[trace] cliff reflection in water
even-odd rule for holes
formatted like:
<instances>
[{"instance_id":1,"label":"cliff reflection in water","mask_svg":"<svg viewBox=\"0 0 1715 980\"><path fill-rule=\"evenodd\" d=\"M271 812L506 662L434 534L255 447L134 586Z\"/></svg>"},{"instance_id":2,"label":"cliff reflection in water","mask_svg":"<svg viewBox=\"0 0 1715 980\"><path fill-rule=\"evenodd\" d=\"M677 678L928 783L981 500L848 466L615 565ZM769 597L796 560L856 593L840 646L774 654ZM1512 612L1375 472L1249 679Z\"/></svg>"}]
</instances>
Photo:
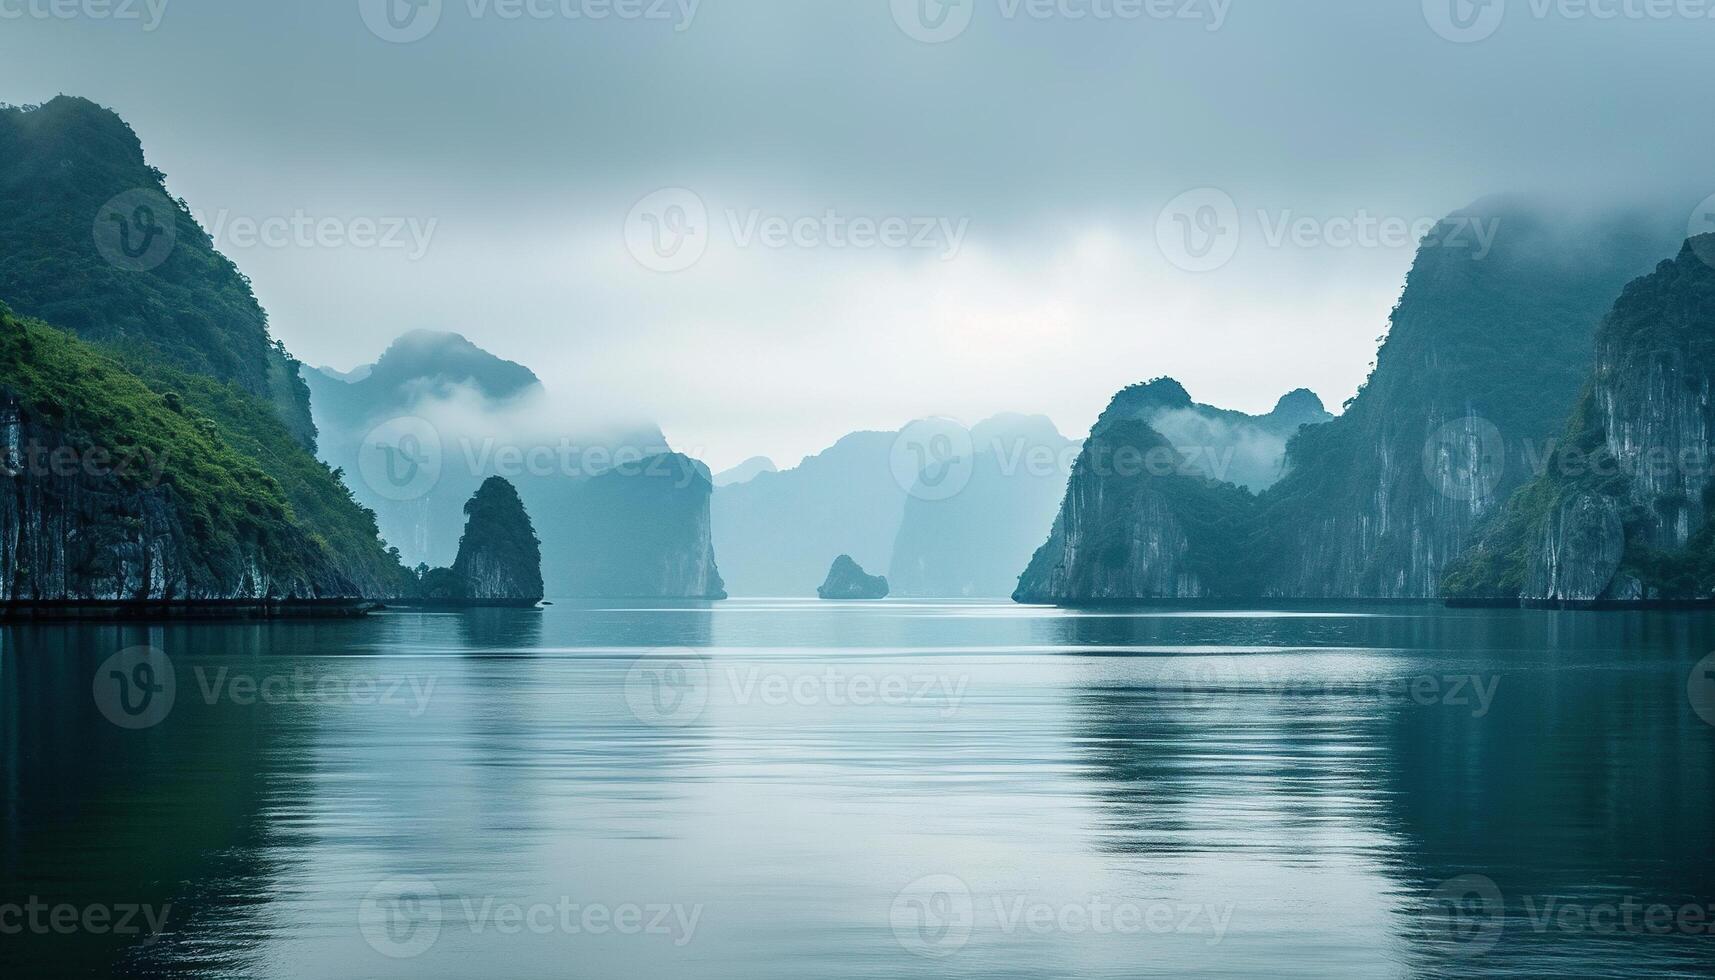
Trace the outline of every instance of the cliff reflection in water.
<instances>
[{"instance_id":1,"label":"cliff reflection in water","mask_svg":"<svg viewBox=\"0 0 1715 980\"><path fill-rule=\"evenodd\" d=\"M1174 615L1075 615L1046 621L1054 642L1075 649L1182 645L1184 652L1100 660L1074 699L1100 814L1095 838L1103 848L1140 857L1139 871L1176 890L1215 864L1242 869L1241 915L1272 922L1283 953L1342 924L1380 923L1394 960L1416 971L1584 975L1638 971L1692 975L1708 966L1707 934L1648 924L1645 910L1691 909L1691 922L1715 922L1715 852L1705 841L1715 795L1715 759L1709 731L1684 701L1687 672L1715 642L1709 617L1519 611L1470 613L1401 607L1352 618L1177 619ZM1304 644L1321 650L1270 651Z\"/></svg>"}]
</instances>

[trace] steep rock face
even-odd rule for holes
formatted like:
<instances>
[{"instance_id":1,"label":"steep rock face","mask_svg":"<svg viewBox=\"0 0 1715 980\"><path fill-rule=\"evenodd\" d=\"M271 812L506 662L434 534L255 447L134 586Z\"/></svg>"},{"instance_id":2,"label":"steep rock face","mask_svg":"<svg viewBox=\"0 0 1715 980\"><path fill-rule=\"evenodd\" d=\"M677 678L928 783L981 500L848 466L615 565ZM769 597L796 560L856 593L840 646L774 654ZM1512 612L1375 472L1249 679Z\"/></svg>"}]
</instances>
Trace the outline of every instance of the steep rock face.
<instances>
[{"instance_id":1,"label":"steep rock face","mask_svg":"<svg viewBox=\"0 0 1715 980\"><path fill-rule=\"evenodd\" d=\"M1194 598L1239 594L1246 590L1239 550L1252 499L1243 489L1211 480L1200 469L1201 461L1177 449L1141 420L1103 415L1074 466L1066 496L1047 543L1038 550L1021 578L1013 597L1019 602L1080 602L1154 598Z\"/></svg>"},{"instance_id":2,"label":"steep rock face","mask_svg":"<svg viewBox=\"0 0 1715 980\"><path fill-rule=\"evenodd\" d=\"M239 500L233 489L267 480L151 394L139 382L113 374L106 385L88 390L100 401L77 404L75 415L65 414L64 398L39 405L17 390L0 390L0 602L356 598L361 590L335 567L322 547L298 529L276 497L266 494ZM142 429L167 436L151 444L131 443L128 433L102 445L86 434L85 425L120 410ZM198 457L195 466L165 469L175 452ZM48 334L38 334L37 351L52 342ZM4 329L23 329L14 321ZM119 389L103 399L104 389Z\"/></svg>"},{"instance_id":3,"label":"steep rock face","mask_svg":"<svg viewBox=\"0 0 1715 980\"><path fill-rule=\"evenodd\" d=\"M725 586L716 564L710 516L711 478L706 466L681 454L658 455L568 486L568 532L565 537L570 564L566 580L567 595L575 597L725 599Z\"/></svg>"},{"instance_id":4,"label":"steep rock face","mask_svg":"<svg viewBox=\"0 0 1715 980\"><path fill-rule=\"evenodd\" d=\"M273 486L303 533L320 545L309 552L327 559L367 597L386 597L404 585L408 576L378 537L373 516L356 503L337 475L315 458L316 433L299 364L269 335L267 319L243 274L216 247L182 202L169 198L162 173L146 163L139 138L117 115L86 100L61 96L40 107L0 107L0 199L9 203L0 213L0 300L95 343L116 366L212 427L226 449L245 457ZM37 393L18 384L25 398ZM0 374L9 383L20 375Z\"/></svg>"},{"instance_id":5,"label":"steep rock face","mask_svg":"<svg viewBox=\"0 0 1715 980\"><path fill-rule=\"evenodd\" d=\"M1543 473L1513 497L1469 552L1448 571L1448 595L1580 601L1649 598L1702 598L1715 592L1715 531L1708 522L1715 449L1715 270L1702 256L1715 245L1715 235L1688 241L1675 258L1627 286L1602 325L1597 339L1595 372L1562 437L1546 457Z\"/></svg>"},{"instance_id":6,"label":"steep rock face","mask_svg":"<svg viewBox=\"0 0 1715 980\"><path fill-rule=\"evenodd\" d=\"M1289 447L1286 476L1261 498L1255 558L1261 565L1260 591L1268 596L1418 598L1438 596L1447 565L1473 542L1477 526L1531 476L1535 457L1561 428L1592 358L1595 325L1623 282L1645 269L1662 247L1652 224L1630 217L1568 218L1556 209L1510 200L1491 200L1450 217L1424 241L1369 380L1339 420L1304 431ZM1492 249L1476 248L1472 227L1490 228Z\"/></svg>"},{"instance_id":7,"label":"steep rock face","mask_svg":"<svg viewBox=\"0 0 1715 980\"><path fill-rule=\"evenodd\" d=\"M544 596L539 542L524 506L512 484L500 477L490 477L464 508L468 520L452 570L461 587L462 597L483 601L506 600L540 601Z\"/></svg>"},{"instance_id":8,"label":"steep rock face","mask_svg":"<svg viewBox=\"0 0 1715 980\"><path fill-rule=\"evenodd\" d=\"M878 600L886 598L889 594L888 580L884 577L868 575L849 555L841 555L834 561L824 582L817 590L818 597L825 600Z\"/></svg>"},{"instance_id":9,"label":"steep rock face","mask_svg":"<svg viewBox=\"0 0 1715 980\"><path fill-rule=\"evenodd\" d=\"M1626 539L1618 502L1613 498L1597 494L1581 493L1569 497L1550 513L1538 536L1537 549L1530 565L1523 595L1539 599L1578 600L1592 599L1604 594L1623 561Z\"/></svg>"}]
</instances>

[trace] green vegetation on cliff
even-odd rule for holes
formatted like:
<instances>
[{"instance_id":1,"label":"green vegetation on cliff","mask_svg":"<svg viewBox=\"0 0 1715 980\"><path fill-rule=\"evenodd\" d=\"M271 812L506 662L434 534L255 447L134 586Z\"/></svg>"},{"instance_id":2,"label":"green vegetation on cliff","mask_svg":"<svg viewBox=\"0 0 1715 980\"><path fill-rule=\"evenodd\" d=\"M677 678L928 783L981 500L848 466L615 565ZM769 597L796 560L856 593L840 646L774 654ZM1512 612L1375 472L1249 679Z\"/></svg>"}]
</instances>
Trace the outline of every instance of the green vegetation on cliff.
<instances>
[{"instance_id":1,"label":"green vegetation on cliff","mask_svg":"<svg viewBox=\"0 0 1715 980\"><path fill-rule=\"evenodd\" d=\"M1628 285L1602 324L1596 342L1596 369L1565 426L1564 436L1544 455L1540 474L1511 497L1467 552L1450 565L1442 588L1451 598L1701 598L1715 593L1715 528L1707 519L1715 506L1708 394L1715 383L1715 269L1704 257L1715 253L1715 235L1687 242L1677 257Z\"/></svg>"},{"instance_id":2,"label":"green vegetation on cliff","mask_svg":"<svg viewBox=\"0 0 1715 980\"><path fill-rule=\"evenodd\" d=\"M231 383L273 405L295 438L313 449L315 435L299 365L269 338L267 318L244 275L220 252L183 203L167 194L164 173L147 164L137 134L113 112L84 99L62 96L38 107L0 107L0 199L8 203L0 213L0 295L14 310L128 352L145 351L166 364Z\"/></svg>"},{"instance_id":3,"label":"green vegetation on cliff","mask_svg":"<svg viewBox=\"0 0 1715 980\"><path fill-rule=\"evenodd\" d=\"M313 584L334 594L350 594L352 585L331 574L325 543L302 531L287 492L251 456L232 447L225 435L225 427L176 390L152 388L112 355L48 325L19 318L0 305L0 375L6 400L15 404L31 430L53 432L57 446L17 446L19 476L43 486L64 486L90 475L117 491L163 490L178 523L187 533L187 568L192 589L219 592L244 581L254 562L272 581ZM173 380L188 382L205 380L181 375ZM281 438L296 448L274 421Z\"/></svg>"}]
</instances>

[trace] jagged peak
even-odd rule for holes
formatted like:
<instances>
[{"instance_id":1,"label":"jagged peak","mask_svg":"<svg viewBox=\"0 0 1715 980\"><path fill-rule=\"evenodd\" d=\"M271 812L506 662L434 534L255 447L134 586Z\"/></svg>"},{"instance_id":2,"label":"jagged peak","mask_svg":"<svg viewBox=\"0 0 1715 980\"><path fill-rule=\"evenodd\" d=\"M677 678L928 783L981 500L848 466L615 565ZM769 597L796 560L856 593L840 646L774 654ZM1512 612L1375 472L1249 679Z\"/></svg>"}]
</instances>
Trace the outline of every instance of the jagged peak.
<instances>
[{"instance_id":1,"label":"jagged peak","mask_svg":"<svg viewBox=\"0 0 1715 980\"><path fill-rule=\"evenodd\" d=\"M539 378L528 368L493 354L458 333L427 330L413 330L398 337L369 369L366 379L390 387L425 381L475 385L489 398L509 398L540 386ZM361 367L350 373L355 375L363 371Z\"/></svg>"},{"instance_id":2,"label":"jagged peak","mask_svg":"<svg viewBox=\"0 0 1715 980\"><path fill-rule=\"evenodd\" d=\"M1271 413L1277 415L1321 414L1326 412L1325 405L1318 395L1306 388L1298 388L1285 394L1279 399Z\"/></svg>"}]
</instances>

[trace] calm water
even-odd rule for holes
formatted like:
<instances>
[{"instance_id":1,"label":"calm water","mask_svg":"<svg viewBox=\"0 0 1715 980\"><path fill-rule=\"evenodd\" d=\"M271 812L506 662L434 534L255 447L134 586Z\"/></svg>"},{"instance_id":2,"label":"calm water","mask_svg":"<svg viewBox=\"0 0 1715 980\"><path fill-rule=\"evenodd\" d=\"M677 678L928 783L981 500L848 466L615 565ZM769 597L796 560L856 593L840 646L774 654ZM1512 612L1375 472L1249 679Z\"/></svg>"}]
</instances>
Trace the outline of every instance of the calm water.
<instances>
[{"instance_id":1,"label":"calm water","mask_svg":"<svg viewBox=\"0 0 1715 980\"><path fill-rule=\"evenodd\" d=\"M363 622L217 626L23 627L0 630L0 977L67 973L239 977L696 977L1427 976L1709 976L1715 965L1715 688L1715 617L1681 614L1597 614L1372 607L1285 612L1172 610L1087 614L995 604L732 602L711 606L556 605L542 612L388 613Z\"/></svg>"}]
</instances>

